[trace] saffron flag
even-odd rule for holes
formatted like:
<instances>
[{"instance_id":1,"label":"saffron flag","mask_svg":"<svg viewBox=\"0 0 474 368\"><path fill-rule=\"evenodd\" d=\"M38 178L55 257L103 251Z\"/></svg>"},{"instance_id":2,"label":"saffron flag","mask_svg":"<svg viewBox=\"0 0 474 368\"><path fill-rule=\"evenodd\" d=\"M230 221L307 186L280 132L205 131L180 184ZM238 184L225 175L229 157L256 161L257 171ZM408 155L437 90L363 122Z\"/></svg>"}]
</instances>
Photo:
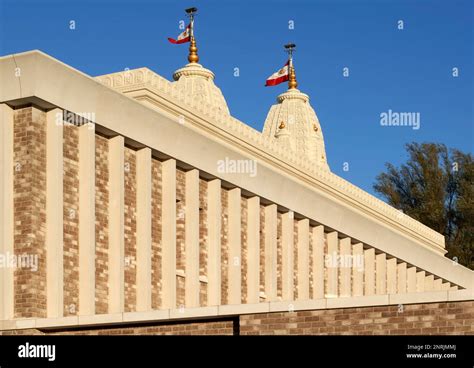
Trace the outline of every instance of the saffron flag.
<instances>
[{"instance_id":1,"label":"saffron flag","mask_svg":"<svg viewBox=\"0 0 474 368\"><path fill-rule=\"evenodd\" d=\"M284 66L284 67L279 70L271 75L266 81L265 87L266 86L274 86L289 80L289 60Z\"/></svg>"},{"instance_id":2,"label":"saffron flag","mask_svg":"<svg viewBox=\"0 0 474 368\"><path fill-rule=\"evenodd\" d=\"M169 38L168 37L168 41L174 44L180 44L185 43L190 41L190 25L188 25L184 31L182 33L178 35L177 39Z\"/></svg>"}]
</instances>

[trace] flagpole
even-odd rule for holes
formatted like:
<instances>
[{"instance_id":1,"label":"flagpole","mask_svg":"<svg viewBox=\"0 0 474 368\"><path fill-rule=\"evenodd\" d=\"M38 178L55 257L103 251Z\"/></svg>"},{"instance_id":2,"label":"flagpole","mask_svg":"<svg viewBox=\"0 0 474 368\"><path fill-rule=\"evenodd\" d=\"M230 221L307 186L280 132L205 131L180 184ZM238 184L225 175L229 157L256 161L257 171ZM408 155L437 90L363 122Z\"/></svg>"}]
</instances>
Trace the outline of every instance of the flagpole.
<instances>
[{"instance_id":1,"label":"flagpole","mask_svg":"<svg viewBox=\"0 0 474 368\"><path fill-rule=\"evenodd\" d=\"M199 61L199 57L197 53L198 49L196 45L196 43L194 35L194 15L197 11L197 8L193 7L194 8L189 8L185 10L188 15L190 19L190 42L188 60L191 63L196 63Z\"/></svg>"},{"instance_id":2,"label":"flagpole","mask_svg":"<svg viewBox=\"0 0 474 368\"><path fill-rule=\"evenodd\" d=\"M296 89L298 85L296 78L295 70L293 64L293 58L292 56L294 51L296 47L296 45L292 43L284 45L286 51L288 54L289 74L288 85L289 89Z\"/></svg>"}]
</instances>

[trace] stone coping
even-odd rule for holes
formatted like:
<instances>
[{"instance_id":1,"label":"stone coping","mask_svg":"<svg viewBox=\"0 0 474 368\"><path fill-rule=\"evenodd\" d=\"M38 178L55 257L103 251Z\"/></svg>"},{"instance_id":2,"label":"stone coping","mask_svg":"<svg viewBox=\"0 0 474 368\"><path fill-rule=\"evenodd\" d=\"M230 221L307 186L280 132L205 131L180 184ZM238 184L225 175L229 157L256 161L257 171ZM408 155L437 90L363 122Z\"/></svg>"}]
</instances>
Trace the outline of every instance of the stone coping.
<instances>
[{"instance_id":1,"label":"stone coping","mask_svg":"<svg viewBox=\"0 0 474 368\"><path fill-rule=\"evenodd\" d=\"M128 312L112 314L100 314L88 316L73 316L54 318L35 318L6 320L0 321L0 330L35 329L53 329L87 327L96 327L121 324L178 321L184 321L190 319L198 319L222 317L229 317L248 314L254 314L276 312L286 312L312 310L323 310L347 308L410 304L444 302L467 301L474 300L474 290L465 289L456 291L439 291L418 293L392 294L352 297L331 298L301 301L277 301L254 304L227 305L146 311L142 312Z\"/></svg>"}]
</instances>

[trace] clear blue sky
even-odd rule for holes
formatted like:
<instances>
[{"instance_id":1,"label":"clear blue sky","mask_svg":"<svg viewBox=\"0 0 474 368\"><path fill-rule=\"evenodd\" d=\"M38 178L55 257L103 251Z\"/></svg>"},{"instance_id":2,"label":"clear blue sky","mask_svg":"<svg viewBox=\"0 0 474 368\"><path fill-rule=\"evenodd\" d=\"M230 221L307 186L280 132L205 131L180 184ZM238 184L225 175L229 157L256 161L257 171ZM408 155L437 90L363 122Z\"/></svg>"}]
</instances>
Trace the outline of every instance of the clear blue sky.
<instances>
[{"instance_id":1,"label":"clear blue sky","mask_svg":"<svg viewBox=\"0 0 474 368\"><path fill-rule=\"evenodd\" d=\"M384 170L384 162L399 164L406 159L404 145L408 142L438 142L472 153L474 144L473 123L473 27L474 21L472 1L328 1L232 1L90 0L16 1L0 0L0 55L38 49L92 76L145 66L170 79L173 71L186 64L187 45L171 45L165 38L178 36L178 20L185 19L183 9L190 6L199 7L195 31L202 65L216 72L216 83L222 90L233 115L256 129L261 129L269 108L274 102L277 95L285 90L285 85L263 88L264 80L286 61L282 45L290 41L297 44L295 64L300 90L308 94L320 120L325 138L327 155L332 171L371 193L376 174ZM420 112L421 128L415 131L410 127L380 127L380 114L389 110L400 112ZM350 78L343 78L342 67L349 67ZM452 67L459 67L459 78L452 78ZM397 30L397 20L404 20L404 31ZM69 30L70 19L76 21L76 30ZM287 29L289 20L294 20L294 30ZM234 77L234 67L240 68L240 77ZM349 171L343 171L343 162L349 162Z\"/></svg>"}]
</instances>

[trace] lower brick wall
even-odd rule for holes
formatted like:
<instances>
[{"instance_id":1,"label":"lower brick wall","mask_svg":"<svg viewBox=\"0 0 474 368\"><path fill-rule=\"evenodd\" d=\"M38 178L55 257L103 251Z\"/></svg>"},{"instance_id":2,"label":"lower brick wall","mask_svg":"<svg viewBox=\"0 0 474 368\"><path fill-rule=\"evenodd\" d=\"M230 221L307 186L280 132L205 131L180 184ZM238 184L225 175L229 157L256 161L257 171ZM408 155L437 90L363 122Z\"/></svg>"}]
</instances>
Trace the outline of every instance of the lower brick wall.
<instances>
[{"instance_id":1,"label":"lower brick wall","mask_svg":"<svg viewBox=\"0 0 474 368\"><path fill-rule=\"evenodd\" d=\"M238 326L238 319L228 319L226 320L217 320L193 322L193 321L181 323L174 322L170 322L151 325L141 325L122 327L65 330L57 330L59 331L31 329L20 330L0 331L0 335L234 335L234 326Z\"/></svg>"},{"instance_id":2,"label":"lower brick wall","mask_svg":"<svg viewBox=\"0 0 474 368\"><path fill-rule=\"evenodd\" d=\"M267 313L244 315L232 318L211 320L198 320L183 322L164 322L146 325L124 326L53 331L32 329L22 330L0 331L1 335L62 334L105 335L113 334L128 335L229 335L235 334L248 335L337 335L341 334L352 335L474 335L474 301L431 303L394 306L383 306L290 312Z\"/></svg>"},{"instance_id":3,"label":"lower brick wall","mask_svg":"<svg viewBox=\"0 0 474 368\"><path fill-rule=\"evenodd\" d=\"M240 334L245 335L338 335L342 334L349 335L443 335L447 334L474 335L474 300L465 302L416 304L393 306L383 306L322 310L244 315L240 317Z\"/></svg>"}]
</instances>

